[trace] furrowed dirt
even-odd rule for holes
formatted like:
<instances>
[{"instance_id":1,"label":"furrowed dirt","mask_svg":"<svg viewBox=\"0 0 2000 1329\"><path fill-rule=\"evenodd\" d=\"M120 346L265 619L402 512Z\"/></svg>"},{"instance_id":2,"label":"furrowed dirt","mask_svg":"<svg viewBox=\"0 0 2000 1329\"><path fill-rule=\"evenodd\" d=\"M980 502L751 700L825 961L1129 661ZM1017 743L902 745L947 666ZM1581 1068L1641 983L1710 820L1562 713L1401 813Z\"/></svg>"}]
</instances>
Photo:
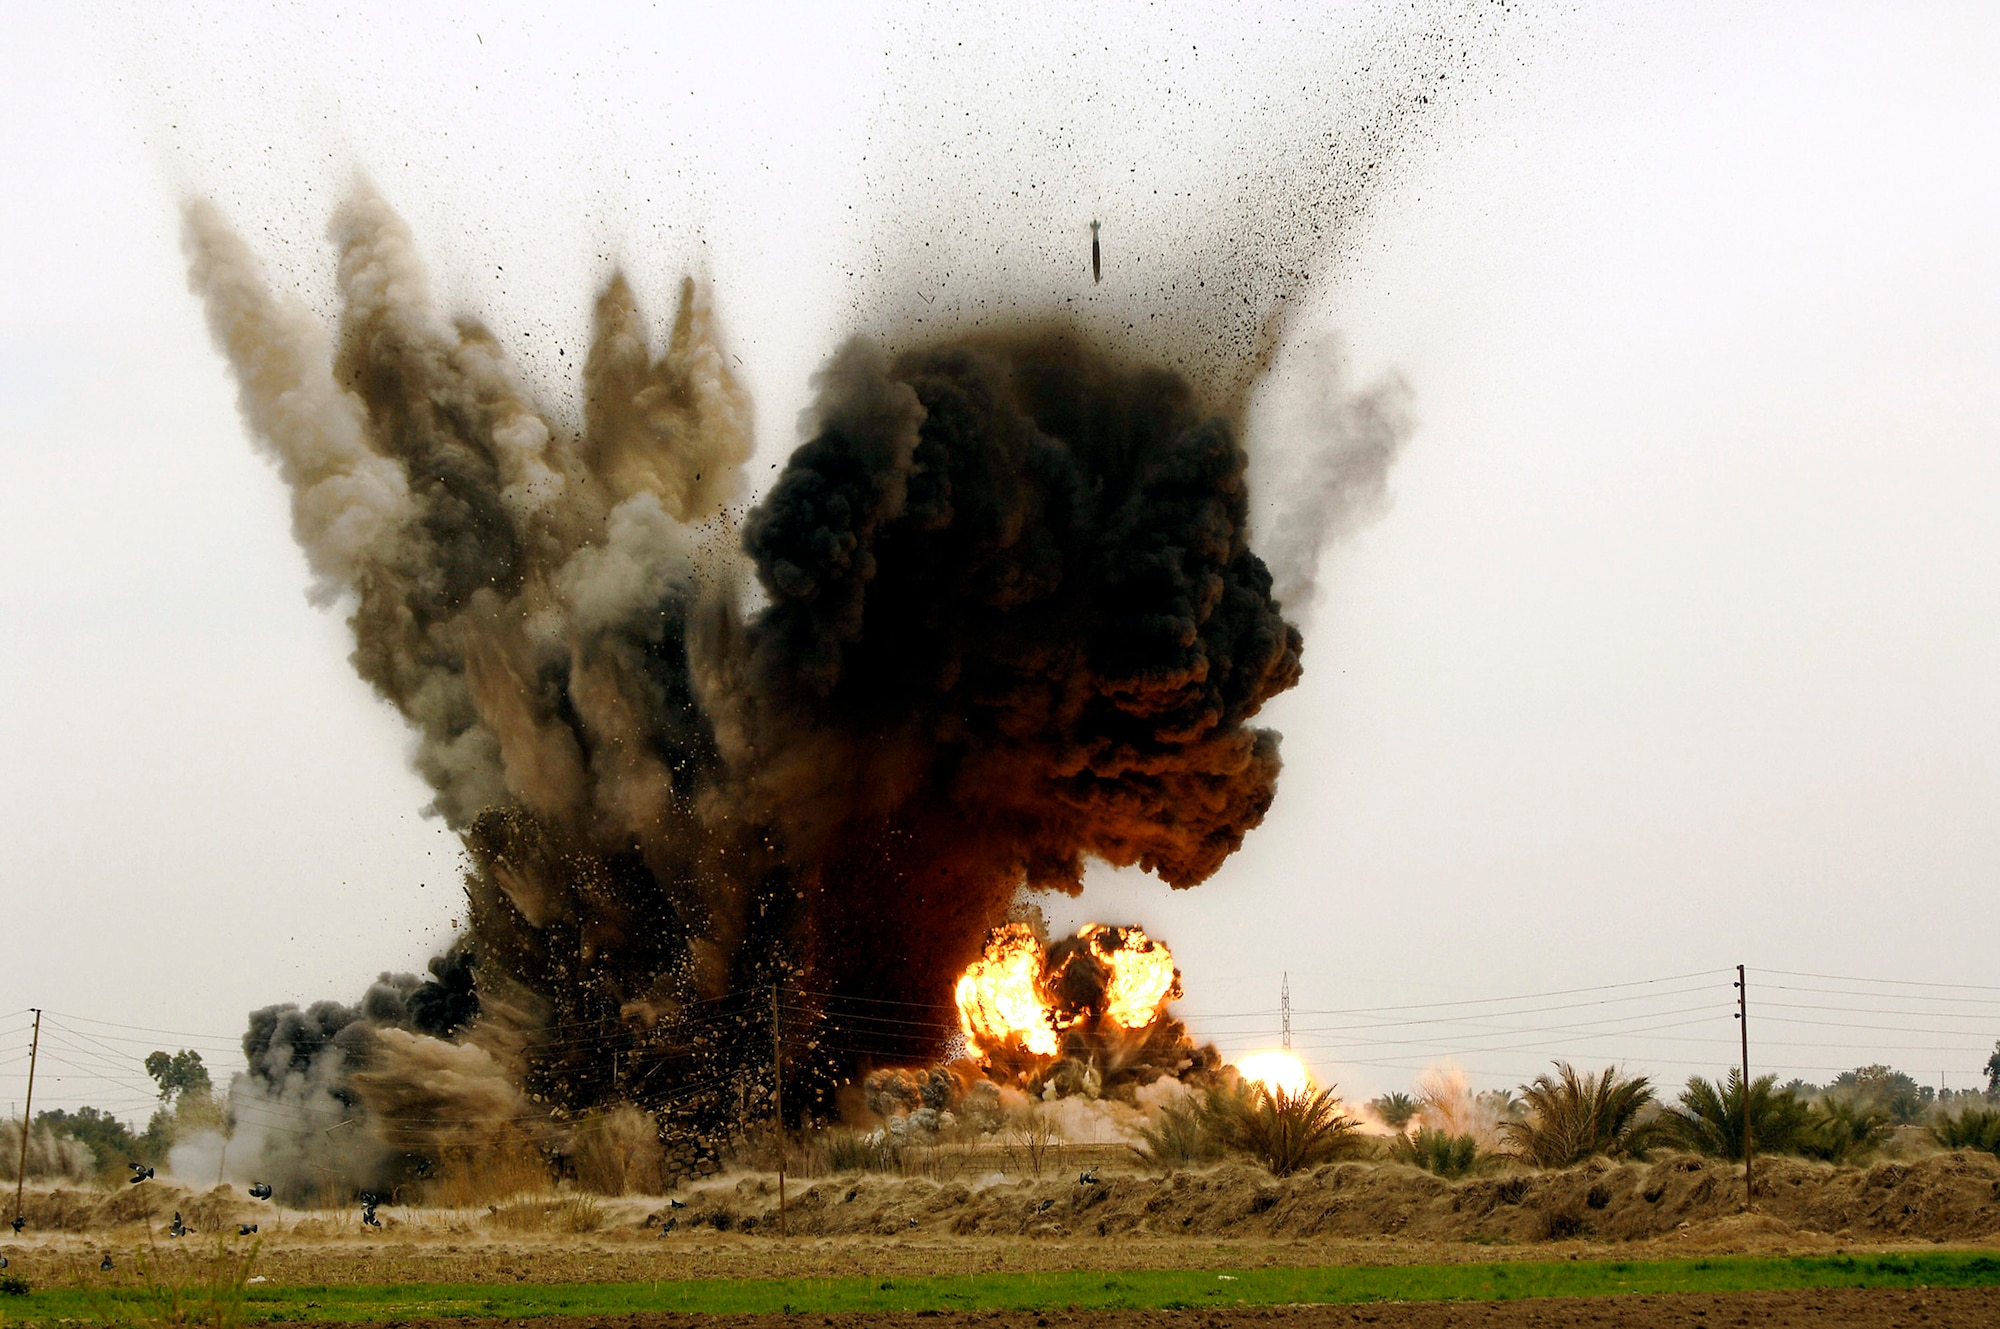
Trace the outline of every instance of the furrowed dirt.
<instances>
[{"instance_id":1,"label":"furrowed dirt","mask_svg":"<svg viewBox=\"0 0 2000 1329\"><path fill-rule=\"evenodd\" d=\"M2000 1327L2000 1289L1845 1290L1521 1300L1502 1302L1403 1303L1175 1311L925 1312L810 1315L715 1316L674 1314L539 1318L535 1329L794 1329L809 1324L845 1329L940 1329L976 1325L983 1329L1252 1329L1265 1326L1293 1329L1341 1329L1364 1325L1382 1329L1560 1329L1565 1326L1647 1329L1716 1329L1720 1326L1813 1326L1817 1329L1886 1329L1890 1326L1953 1326L1957 1329ZM456 1329L496 1322L461 1319L393 1321L393 1329ZM354 1329L392 1329L387 1323Z\"/></svg>"}]
</instances>

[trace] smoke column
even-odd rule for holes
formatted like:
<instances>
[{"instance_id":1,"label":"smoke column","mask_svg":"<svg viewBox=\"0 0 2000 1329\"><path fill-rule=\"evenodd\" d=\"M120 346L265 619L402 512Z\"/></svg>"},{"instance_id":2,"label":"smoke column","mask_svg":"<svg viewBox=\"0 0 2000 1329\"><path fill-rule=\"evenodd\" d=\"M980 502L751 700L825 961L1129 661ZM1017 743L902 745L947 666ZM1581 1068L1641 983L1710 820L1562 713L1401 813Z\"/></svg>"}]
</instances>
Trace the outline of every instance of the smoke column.
<instances>
[{"instance_id":1,"label":"smoke column","mask_svg":"<svg viewBox=\"0 0 2000 1329\"><path fill-rule=\"evenodd\" d=\"M1252 724L1263 704L1299 679L1301 645L1249 540L1244 454L1232 426L1175 373L1132 362L1062 323L1007 326L886 353L859 339L837 350L818 377L809 433L761 504L740 514L751 407L728 372L704 293L685 284L665 350L656 352L627 282L615 276L598 297L577 427L523 389L490 331L435 311L408 231L381 198L361 188L332 218L342 311L331 339L299 303L271 293L252 255L211 206L195 202L184 219L191 280L237 379L244 420L289 486L318 601L346 607L358 672L416 731L416 764L470 855L468 932L428 982L385 979L374 1011L260 1012L245 1046L266 1098L317 1094L326 1075L403 1158L427 1157L464 1140L470 1122L502 1127L634 1101L698 1140L741 1116L768 1084L768 1051L742 1032L778 980L820 1005L886 1000L949 1005L952 984L1021 887L1078 891L1087 860L1142 867L1178 888L1210 877L1270 808L1279 769L1277 734ZM863 1066L832 1038L788 1077L787 1105L821 1113Z\"/></svg>"}]
</instances>

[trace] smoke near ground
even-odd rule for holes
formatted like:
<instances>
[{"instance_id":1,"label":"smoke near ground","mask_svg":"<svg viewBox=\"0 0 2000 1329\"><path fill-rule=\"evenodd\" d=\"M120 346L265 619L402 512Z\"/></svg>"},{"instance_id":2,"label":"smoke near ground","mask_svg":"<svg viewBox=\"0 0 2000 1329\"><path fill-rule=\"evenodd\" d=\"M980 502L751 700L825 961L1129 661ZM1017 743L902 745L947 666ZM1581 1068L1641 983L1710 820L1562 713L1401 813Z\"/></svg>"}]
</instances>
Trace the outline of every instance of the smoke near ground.
<instances>
[{"instance_id":1,"label":"smoke near ground","mask_svg":"<svg viewBox=\"0 0 2000 1329\"><path fill-rule=\"evenodd\" d=\"M841 1032L856 1003L950 1004L952 984L1021 888L1078 891L1087 861L1140 866L1177 888L1208 879L1271 807L1279 768L1277 734L1254 723L1261 706L1298 681L1302 646L1249 539L1246 458L1232 423L1175 373L1132 361L1062 322L1025 322L886 353L859 339L837 350L818 377L807 437L759 504L741 509L752 422L703 291L686 284L662 350L622 277L600 292L577 412L533 399L487 328L436 311L408 229L364 186L332 218L342 310L330 337L299 304L271 292L253 255L210 205L190 205L184 230L192 283L237 377L243 417L288 484L317 599L347 611L358 673L413 726L416 764L470 857L468 932L428 981L383 977L357 1007L276 1008L253 1017L239 1116L301 1123L326 1140L271 1174L298 1188L308 1171L368 1178L627 1102L661 1114L676 1166L694 1165L728 1124L769 1110L769 991L784 984L801 1044L786 1080L788 1114L822 1114L884 1048ZM940 1052L943 1035L914 1032L892 1042L905 1063Z\"/></svg>"}]
</instances>

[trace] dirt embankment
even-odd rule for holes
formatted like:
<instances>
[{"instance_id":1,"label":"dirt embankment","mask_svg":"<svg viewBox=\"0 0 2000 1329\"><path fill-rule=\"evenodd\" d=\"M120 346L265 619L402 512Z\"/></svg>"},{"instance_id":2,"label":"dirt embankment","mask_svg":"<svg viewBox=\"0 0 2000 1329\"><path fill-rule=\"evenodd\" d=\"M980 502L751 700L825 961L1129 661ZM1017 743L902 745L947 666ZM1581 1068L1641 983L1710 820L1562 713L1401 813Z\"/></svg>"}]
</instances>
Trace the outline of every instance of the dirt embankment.
<instances>
[{"instance_id":1,"label":"dirt embankment","mask_svg":"<svg viewBox=\"0 0 2000 1329\"><path fill-rule=\"evenodd\" d=\"M1551 1240L1635 1241L1727 1228L1753 1223L1790 1233L1823 1233L1853 1241L1976 1240L2000 1234L2000 1161L1986 1154L1951 1153L1854 1169L1775 1158L1760 1165L1757 1216L1725 1223L1743 1207L1740 1168L1687 1155L1621 1165L1599 1160L1562 1172L1523 1172L1451 1182L1403 1166L1344 1162L1281 1180L1241 1164L1162 1177L1104 1172L1092 1183L1071 1174L1034 1180L947 1181L863 1175L791 1183L787 1222L793 1236L1179 1237L1215 1240L1391 1237L1420 1242L1530 1243ZM195 1232L233 1232L237 1224L260 1223L264 1236L368 1236L349 1220L284 1212L223 1186L203 1195L151 1183L110 1193L62 1190L29 1196L26 1215L34 1231L85 1234L164 1223L176 1209ZM602 1202L591 1222L605 1231L671 1229L666 1236L706 1232L769 1234L777 1228L775 1179L751 1174L682 1192L681 1207L637 1198ZM440 1223L438 1234L484 1231L498 1216L474 1212Z\"/></svg>"},{"instance_id":2,"label":"dirt embankment","mask_svg":"<svg viewBox=\"0 0 2000 1329\"><path fill-rule=\"evenodd\" d=\"M1675 1156L1644 1164L1597 1161L1564 1172L1526 1172L1451 1182L1403 1166L1343 1162L1281 1180L1244 1165L1155 1177L1105 1175L1093 1185L1073 1177L989 1184L866 1177L825 1180L792 1189L787 1215L791 1232L803 1234L888 1234L911 1230L999 1236L1400 1237L1424 1240L1528 1242L1577 1237L1624 1242L1663 1236L1737 1213L1743 1201L1740 1168L1702 1158ZM1794 1230L1843 1235L1861 1240L1976 1239L2000 1232L2000 1161L1986 1154L1957 1153L1863 1168L1837 1168L1784 1158L1759 1167L1758 1214ZM776 1224L775 1189L765 1177L696 1192L685 1210L661 1214L679 1226L766 1232Z\"/></svg>"}]
</instances>

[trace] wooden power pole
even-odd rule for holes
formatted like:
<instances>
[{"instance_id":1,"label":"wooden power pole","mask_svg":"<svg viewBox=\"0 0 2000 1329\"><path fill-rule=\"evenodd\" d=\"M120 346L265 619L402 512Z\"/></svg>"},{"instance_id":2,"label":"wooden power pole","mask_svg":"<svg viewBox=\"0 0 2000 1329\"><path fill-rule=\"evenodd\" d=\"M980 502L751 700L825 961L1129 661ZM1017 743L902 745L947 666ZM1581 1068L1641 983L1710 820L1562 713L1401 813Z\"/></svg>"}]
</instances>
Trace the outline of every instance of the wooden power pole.
<instances>
[{"instance_id":1,"label":"wooden power pole","mask_svg":"<svg viewBox=\"0 0 2000 1329\"><path fill-rule=\"evenodd\" d=\"M42 1011L38 1008L33 1008L34 1022L24 1113L21 1126L22 1136L17 1172L16 1221L24 1220L23 1195L25 1180L25 1168L32 1121L32 1096L38 1051L40 1022Z\"/></svg>"},{"instance_id":2,"label":"wooden power pole","mask_svg":"<svg viewBox=\"0 0 2000 1329\"><path fill-rule=\"evenodd\" d=\"M1746 1211L1754 1206L1753 1155L1753 1135L1751 1121L1751 1108L1752 1100L1747 1028L1747 983L1745 965L1738 964L1738 978L1735 984L1739 995L1739 1007L1736 1013L1741 1034L1742 1076L1743 1145L1746 1191Z\"/></svg>"},{"instance_id":3,"label":"wooden power pole","mask_svg":"<svg viewBox=\"0 0 2000 1329\"><path fill-rule=\"evenodd\" d=\"M783 1114L782 1029L780 987L775 981L772 987L774 1088L778 1161L779 1237L787 1236L785 1157L785 1127Z\"/></svg>"}]
</instances>

